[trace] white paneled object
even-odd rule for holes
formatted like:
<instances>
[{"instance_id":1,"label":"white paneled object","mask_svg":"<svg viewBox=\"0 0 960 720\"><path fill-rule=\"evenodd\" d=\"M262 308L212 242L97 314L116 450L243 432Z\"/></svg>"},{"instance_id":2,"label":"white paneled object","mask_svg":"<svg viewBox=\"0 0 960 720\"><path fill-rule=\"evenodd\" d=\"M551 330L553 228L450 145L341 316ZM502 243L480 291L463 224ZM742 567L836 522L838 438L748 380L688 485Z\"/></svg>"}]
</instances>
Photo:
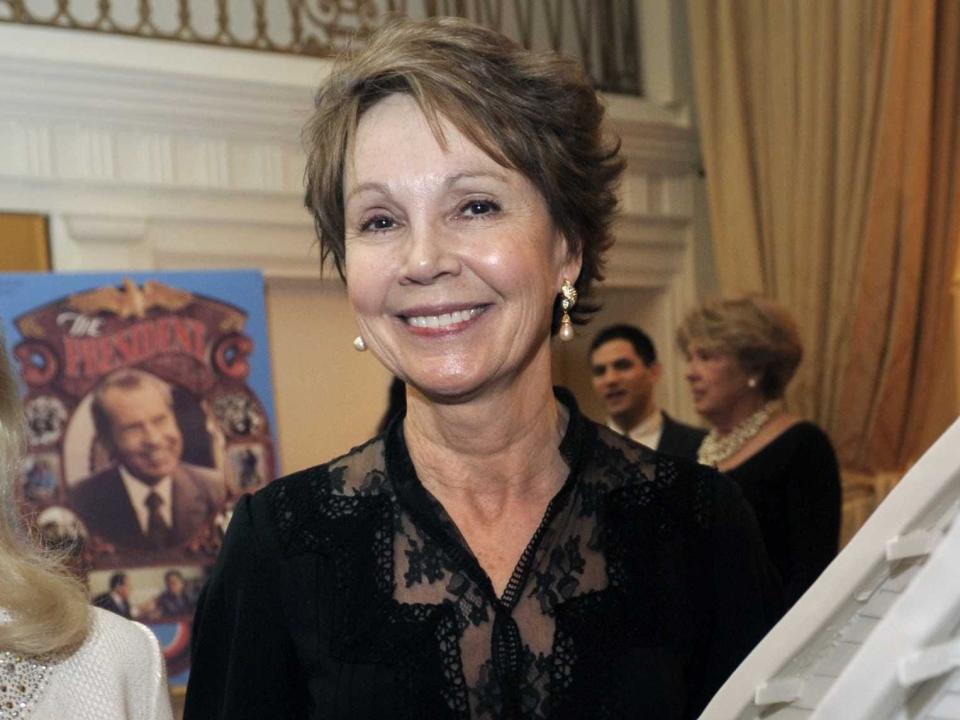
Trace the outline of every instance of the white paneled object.
<instances>
[{"instance_id":1,"label":"white paneled object","mask_svg":"<svg viewBox=\"0 0 960 720\"><path fill-rule=\"evenodd\" d=\"M701 715L706 720L960 720L960 522L955 522L960 501L960 419L922 457L810 589L735 671Z\"/></svg>"}]
</instances>

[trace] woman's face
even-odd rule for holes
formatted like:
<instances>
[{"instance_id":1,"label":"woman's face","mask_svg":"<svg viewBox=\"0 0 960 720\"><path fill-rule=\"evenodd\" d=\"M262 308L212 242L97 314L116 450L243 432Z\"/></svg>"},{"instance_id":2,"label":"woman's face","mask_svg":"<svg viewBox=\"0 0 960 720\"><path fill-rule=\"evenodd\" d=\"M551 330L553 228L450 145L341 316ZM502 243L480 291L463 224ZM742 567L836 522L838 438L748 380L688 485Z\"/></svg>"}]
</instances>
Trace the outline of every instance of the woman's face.
<instances>
[{"instance_id":1,"label":"woman's face","mask_svg":"<svg viewBox=\"0 0 960 720\"><path fill-rule=\"evenodd\" d=\"M693 341L687 348L688 368L685 376L691 388L695 409L708 420L729 415L741 406L754 403L758 390L749 387L748 383L751 376L742 366L734 355Z\"/></svg>"},{"instance_id":2,"label":"woman's face","mask_svg":"<svg viewBox=\"0 0 960 720\"><path fill-rule=\"evenodd\" d=\"M450 123L441 119L446 148L439 144L420 109L410 97L397 94L380 101L363 115L357 127L353 156L344 169L347 289L362 335L370 348L389 370L429 394L460 398L515 379L519 373L530 370L549 375L549 333L553 303L565 277L574 282L579 272L580 258L569 258L565 239L553 223L542 195L523 175L497 164Z\"/></svg>"}]
</instances>

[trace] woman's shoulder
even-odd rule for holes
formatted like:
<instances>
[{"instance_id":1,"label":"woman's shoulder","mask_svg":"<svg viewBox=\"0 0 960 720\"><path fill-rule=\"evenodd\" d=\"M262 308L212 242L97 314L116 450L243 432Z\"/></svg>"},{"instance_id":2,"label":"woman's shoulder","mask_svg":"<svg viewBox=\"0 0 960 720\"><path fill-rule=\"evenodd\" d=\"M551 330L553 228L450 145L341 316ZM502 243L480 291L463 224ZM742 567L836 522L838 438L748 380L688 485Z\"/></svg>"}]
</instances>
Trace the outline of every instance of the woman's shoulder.
<instances>
[{"instance_id":1,"label":"woman's shoulder","mask_svg":"<svg viewBox=\"0 0 960 720\"><path fill-rule=\"evenodd\" d=\"M653 462L657 455L656 451L635 441L628 436L619 433L606 426L591 422L595 432L595 442L594 452L600 456L603 461L617 465L624 464L644 464Z\"/></svg>"},{"instance_id":2,"label":"woman's shoulder","mask_svg":"<svg viewBox=\"0 0 960 720\"><path fill-rule=\"evenodd\" d=\"M836 454L830 439L824 431L814 423L792 416L781 416L778 420L780 426L769 430L767 436L762 438L760 443L741 459L737 458L734 464L728 467L721 466L725 473L729 473L741 480L752 476L764 477L773 469L791 468L798 471L811 465L837 465Z\"/></svg>"},{"instance_id":3,"label":"woman's shoulder","mask_svg":"<svg viewBox=\"0 0 960 720\"><path fill-rule=\"evenodd\" d=\"M76 717L96 717L105 720L166 720L172 718L163 655L157 638L147 627L99 608L92 608L90 631L84 643L72 654L52 664L49 685L36 709L35 718L63 717L64 708L76 708Z\"/></svg>"},{"instance_id":4,"label":"woman's shoulder","mask_svg":"<svg viewBox=\"0 0 960 720\"><path fill-rule=\"evenodd\" d=\"M698 525L709 525L718 506L741 502L741 495L737 485L713 468L690 460L659 452L639 444L604 427L599 427L595 454L596 472L614 485L624 499L634 498L636 503L684 516Z\"/></svg>"},{"instance_id":5,"label":"woman's shoulder","mask_svg":"<svg viewBox=\"0 0 960 720\"><path fill-rule=\"evenodd\" d=\"M328 462L300 470L277 479L256 493L253 500L258 503L275 503L280 496L313 494L317 500L325 496L352 496L373 494L384 490L386 477L385 444L382 436L377 436Z\"/></svg>"},{"instance_id":6,"label":"woman's shoulder","mask_svg":"<svg viewBox=\"0 0 960 720\"><path fill-rule=\"evenodd\" d=\"M813 422L799 418L786 430L799 438L810 441L817 442L830 442L829 438L825 431Z\"/></svg>"},{"instance_id":7,"label":"woman's shoulder","mask_svg":"<svg viewBox=\"0 0 960 720\"><path fill-rule=\"evenodd\" d=\"M386 472L385 445L383 436L378 436L326 463L301 470L275 480L238 506L240 522L252 524L255 534L261 537L275 537L281 546L287 549L305 550L301 541L308 537L316 538L315 532L331 518L350 516L357 505L376 497L392 497L392 489ZM239 517L236 511L231 526Z\"/></svg>"},{"instance_id":8,"label":"woman's shoulder","mask_svg":"<svg viewBox=\"0 0 960 720\"><path fill-rule=\"evenodd\" d=\"M793 452L814 452L822 450L829 450L832 454L833 450L832 444L826 433L815 423L793 416L786 416L782 426L779 431L763 449L780 447L789 449Z\"/></svg>"},{"instance_id":9,"label":"woman's shoulder","mask_svg":"<svg viewBox=\"0 0 960 720\"><path fill-rule=\"evenodd\" d=\"M135 657L142 661L152 661L162 660L162 655L157 637L145 626L98 607L93 607L90 634L84 646L92 655L102 656L105 650L108 656L113 655L115 650L122 650L122 654L128 659Z\"/></svg>"}]
</instances>

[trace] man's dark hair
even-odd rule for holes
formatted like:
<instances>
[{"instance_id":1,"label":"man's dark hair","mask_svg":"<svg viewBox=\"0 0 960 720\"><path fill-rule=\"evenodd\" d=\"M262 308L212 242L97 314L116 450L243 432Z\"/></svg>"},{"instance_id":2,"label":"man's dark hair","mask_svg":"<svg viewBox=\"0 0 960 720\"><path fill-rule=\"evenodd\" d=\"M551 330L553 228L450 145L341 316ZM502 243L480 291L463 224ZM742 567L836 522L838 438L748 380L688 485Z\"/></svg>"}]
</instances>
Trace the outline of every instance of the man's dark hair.
<instances>
[{"instance_id":1,"label":"man's dark hair","mask_svg":"<svg viewBox=\"0 0 960 720\"><path fill-rule=\"evenodd\" d=\"M626 340L632 345L637 355L648 368L657 362L657 356L655 347L649 336L642 330L632 325L626 324L615 324L601 329L590 344L590 355L601 345L616 339Z\"/></svg>"},{"instance_id":2,"label":"man's dark hair","mask_svg":"<svg viewBox=\"0 0 960 720\"><path fill-rule=\"evenodd\" d=\"M126 574L122 572L118 572L111 575L109 582L109 587L112 592L121 586L126 582L127 578Z\"/></svg>"},{"instance_id":3,"label":"man's dark hair","mask_svg":"<svg viewBox=\"0 0 960 720\"><path fill-rule=\"evenodd\" d=\"M164 574L164 583L168 582L171 577L178 577L184 583L184 578L182 573L178 570L174 569L169 569Z\"/></svg>"}]
</instances>

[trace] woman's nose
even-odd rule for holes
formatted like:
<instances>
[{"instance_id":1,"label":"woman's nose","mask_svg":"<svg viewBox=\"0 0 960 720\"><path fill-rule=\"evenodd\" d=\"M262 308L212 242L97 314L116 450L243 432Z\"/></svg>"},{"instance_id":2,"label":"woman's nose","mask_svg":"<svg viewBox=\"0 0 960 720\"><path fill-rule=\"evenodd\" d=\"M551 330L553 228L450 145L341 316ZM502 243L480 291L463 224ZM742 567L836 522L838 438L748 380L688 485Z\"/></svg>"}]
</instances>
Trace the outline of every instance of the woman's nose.
<instances>
[{"instance_id":1,"label":"woman's nose","mask_svg":"<svg viewBox=\"0 0 960 720\"><path fill-rule=\"evenodd\" d=\"M454 233L444 227L442 223L427 224L423 223L415 224L411 223L404 245L401 272L402 281L415 284L430 284L443 275L454 275L459 273L460 265L456 252L456 241Z\"/></svg>"}]
</instances>

